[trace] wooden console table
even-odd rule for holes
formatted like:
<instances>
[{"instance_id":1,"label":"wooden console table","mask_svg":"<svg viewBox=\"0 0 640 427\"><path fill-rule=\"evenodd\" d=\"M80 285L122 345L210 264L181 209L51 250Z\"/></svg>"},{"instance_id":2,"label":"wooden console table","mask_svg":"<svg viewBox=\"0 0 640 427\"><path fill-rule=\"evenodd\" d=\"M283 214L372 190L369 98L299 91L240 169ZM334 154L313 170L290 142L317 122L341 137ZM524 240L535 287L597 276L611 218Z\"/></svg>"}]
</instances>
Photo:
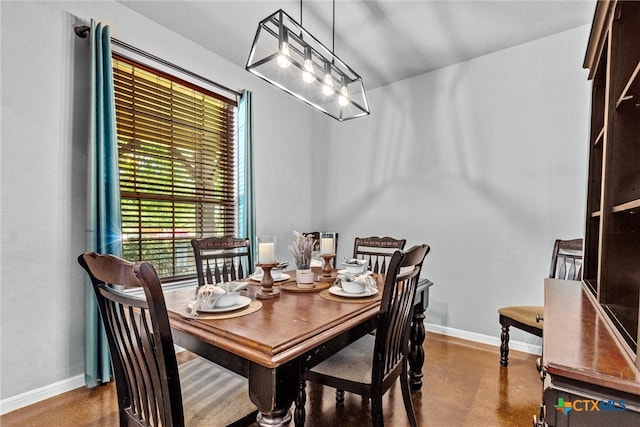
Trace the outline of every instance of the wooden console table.
<instances>
[{"instance_id":1,"label":"wooden console table","mask_svg":"<svg viewBox=\"0 0 640 427\"><path fill-rule=\"evenodd\" d=\"M640 370L636 367L628 349L623 347L613 328L592 295L580 281L545 279L545 292L543 355L541 373L544 383L540 425L559 426L640 426Z\"/></svg>"}]
</instances>

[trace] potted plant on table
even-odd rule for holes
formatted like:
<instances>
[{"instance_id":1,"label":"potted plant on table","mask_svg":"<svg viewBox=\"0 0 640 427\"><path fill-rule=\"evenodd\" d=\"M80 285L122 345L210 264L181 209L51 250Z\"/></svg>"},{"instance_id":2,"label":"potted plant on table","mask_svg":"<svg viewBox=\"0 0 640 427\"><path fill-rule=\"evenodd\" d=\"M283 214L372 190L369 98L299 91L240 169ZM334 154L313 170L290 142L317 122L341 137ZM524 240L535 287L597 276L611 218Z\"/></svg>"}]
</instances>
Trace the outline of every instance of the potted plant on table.
<instances>
[{"instance_id":1,"label":"potted plant on table","mask_svg":"<svg viewBox=\"0 0 640 427\"><path fill-rule=\"evenodd\" d=\"M314 273L311 271L310 267L312 256L312 252L316 242L311 234L307 235L294 231L295 239L289 248L294 258L296 265L296 274L297 286L301 288L313 288L315 285L314 281L315 281Z\"/></svg>"}]
</instances>

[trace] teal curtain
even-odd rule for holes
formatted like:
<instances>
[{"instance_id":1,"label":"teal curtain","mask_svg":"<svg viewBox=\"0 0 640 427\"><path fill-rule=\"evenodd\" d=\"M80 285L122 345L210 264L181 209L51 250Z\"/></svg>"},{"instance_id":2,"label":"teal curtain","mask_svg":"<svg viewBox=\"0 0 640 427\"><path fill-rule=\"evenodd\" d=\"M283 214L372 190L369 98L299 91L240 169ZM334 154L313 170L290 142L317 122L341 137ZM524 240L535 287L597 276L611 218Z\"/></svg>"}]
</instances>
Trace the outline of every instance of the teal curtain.
<instances>
[{"instance_id":1,"label":"teal curtain","mask_svg":"<svg viewBox=\"0 0 640 427\"><path fill-rule=\"evenodd\" d=\"M87 226L87 248L91 251L122 256L120 192L119 185L117 138L115 119L115 111L110 37L109 28L92 20L90 36L91 66L91 112L90 137L88 153ZM87 387L94 387L99 384L109 382L111 378L111 366L108 347L104 327L100 318L96 299L90 281L86 281L85 367L85 382Z\"/></svg>"},{"instance_id":2,"label":"teal curtain","mask_svg":"<svg viewBox=\"0 0 640 427\"><path fill-rule=\"evenodd\" d=\"M239 237L245 237L250 239L252 251L252 259L256 261L255 242L255 223L254 184L253 143L252 100L252 93L246 90L242 92L238 106L238 145L239 201Z\"/></svg>"}]
</instances>

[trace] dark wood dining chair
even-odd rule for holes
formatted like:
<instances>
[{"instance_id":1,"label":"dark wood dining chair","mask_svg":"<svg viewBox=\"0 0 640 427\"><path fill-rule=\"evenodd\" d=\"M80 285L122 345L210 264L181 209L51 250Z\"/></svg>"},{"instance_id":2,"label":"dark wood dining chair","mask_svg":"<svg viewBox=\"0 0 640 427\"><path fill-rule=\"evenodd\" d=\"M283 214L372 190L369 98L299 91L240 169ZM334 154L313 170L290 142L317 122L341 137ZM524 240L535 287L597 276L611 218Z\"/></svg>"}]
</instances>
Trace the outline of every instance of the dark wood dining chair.
<instances>
[{"instance_id":1,"label":"dark wood dining chair","mask_svg":"<svg viewBox=\"0 0 640 427\"><path fill-rule=\"evenodd\" d=\"M512 326L542 338L544 329L543 314L544 306L507 306L498 309L501 331L500 362L501 366L508 366L509 341L510 337L509 333ZM582 272L582 262L583 238L568 240L557 239L554 243L552 254L549 278L568 280L580 280Z\"/></svg>"},{"instance_id":2,"label":"dark wood dining chair","mask_svg":"<svg viewBox=\"0 0 640 427\"><path fill-rule=\"evenodd\" d=\"M385 274L390 259L395 250L404 249L406 243L406 239L398 239L391 237L382 237L373 236L369 237L356 237L354 241L353 258L361 259L365 259L369 261L369 269L375 273Z\"/></svg>"},{"instance_id":3,"label":"dark wood dining chair","mask_svg":"<svg viewBox=\"0 0 640 427\"><path fill-rule=\"evenodd\" d=\"M305 381L311 381L335 388L337 404L341 406L344 402L344 390L371 400L373 426L383 426L383 396L396 381L400 380L404 406L411 426L417 426L409 386L408 370L409 334L415 295L424 259L431 249L427 244L413 246L409 251L396 250L391 257L385 279L380 309L377 318L377 331L375 335L368 334L304 373L301 388L303 393Z\"/></svg>"},{"instance_id":4,"label":"dark wood dining chair","mask_svg":"<svg viewBox=\"0 0 640 427\"><path fill-rule=\"evenodd\" d=\"M253 271L253 267L251 251L251 247L249 239L226 236L224 237L211 237L200 239L192 239L191 243L194 253L198 282L198 286L238 280L248 277Z\"/></svg>"},{"instance_id":5,"label":"dark wood dining chair","mask_svg":"<svg viewBox=\"0 0 640 427\"><path fill-rule=\"evenodd\" d=\"M190 425L222 426L233 425L249 425L256 420L257 409L249 399L247 381L243 377L199 357L178 366L167 312L160 281L153 266L147 262L132 263L111 255L100 255L90 252L79 256L78 261L90 276L97 299L100 313L105 326L110 351L118 401L120 426L161 426L166 427ZM142 296L122 291L127 289L142 289Z\"/></svg>"}]
</instances>

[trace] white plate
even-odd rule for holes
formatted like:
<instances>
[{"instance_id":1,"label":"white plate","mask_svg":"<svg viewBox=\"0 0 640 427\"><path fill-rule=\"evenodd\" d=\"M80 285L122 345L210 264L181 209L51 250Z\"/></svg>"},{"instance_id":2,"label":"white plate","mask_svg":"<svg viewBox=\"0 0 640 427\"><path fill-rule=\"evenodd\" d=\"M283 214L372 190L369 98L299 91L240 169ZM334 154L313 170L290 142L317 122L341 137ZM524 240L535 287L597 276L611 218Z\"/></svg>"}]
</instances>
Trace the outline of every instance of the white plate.
<instances>
[{"instance_id":1,"label":"white plate","mask_svg":"<svg viewBox=\"0 0 640 427\"><path fill-rule=\"evenodd\" d=\"M238 296L239 302L235 305L227 307L220 307L222 308L215 307L211 309L207 310L199 309L196 311L204 313L221 313L235 310L243 308L247 306L251 303L251 298L244 296Z\"/></svg>"},{"instance_id":2,"label":"white plate","mask_svg":"<svg viewBox=\"0 0 640 427\"><path fill-rule=\"evenodd\" d=\"M285 281L291 278L289 274L282 273L280 277L278 279L274 279L275 282ZM262 279L262 274L253 274L249 276L249 278L255 281L261 281Z\"/></svg>"},{"instance_id":3,"label":"white plate","mask_svg":"<svg viewBox=\"0 0 640 427\"><path fill-rule=\"evenodd\" d=\"M342 274L357 275L370 275L374 273L370 270L367 271L363 273L348 273L347 269L342 269L337 271L338 274Z\"/></svg>"},{"instance_id":4,"label":"white plate","mask_svg":"<svg viewBox=\"0 0 640 427\"><path fill-rule=\"evenodd\" d=\"M336 286L332 286L329 290L330 293L338 296L350 298L356 298L367 297L375 295L378 293L378 289L376 289L372 292L367 291L357 294L350 293L343 290L343 289Z\"/></svg>"}]
</instances>

